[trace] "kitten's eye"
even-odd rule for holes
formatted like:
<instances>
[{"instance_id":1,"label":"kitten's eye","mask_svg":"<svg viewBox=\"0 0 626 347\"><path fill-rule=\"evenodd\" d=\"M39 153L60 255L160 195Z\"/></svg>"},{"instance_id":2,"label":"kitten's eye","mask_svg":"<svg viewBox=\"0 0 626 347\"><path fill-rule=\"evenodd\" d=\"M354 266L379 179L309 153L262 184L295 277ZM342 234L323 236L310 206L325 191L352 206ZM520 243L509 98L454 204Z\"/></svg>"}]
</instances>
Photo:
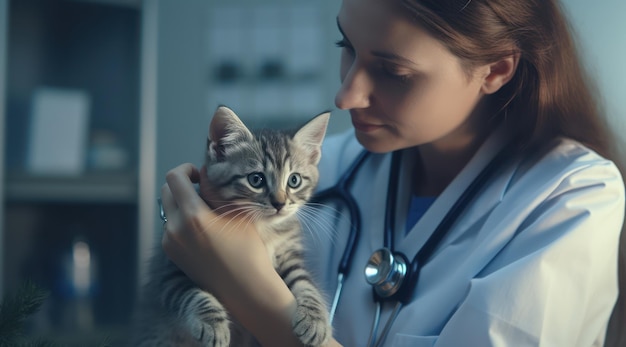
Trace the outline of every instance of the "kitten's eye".
<instances>
[{"instance_id":1,"label":"kitten's eye","mask_svg":"<svg viewBox=\"0 0 626 347\"><path fill-rule=\"evenodd\" d=\"M294 174L291 174L288 180L288 186L292 188L297 188L301 185L302 181L300 174L296 173L292 173Z\"/></svg>"},{"instance_id":2,"label":"kitten's eye","mask_svg":"<svg viewBox=\"0 0 626 347\"><path fill-rule=\"evenodd\" d=\"M250 185L254 188L260 188L265 185L265 178L263 174L259 172L255 172L248 175L247 178Z\"/></svg>"}]
</instances>

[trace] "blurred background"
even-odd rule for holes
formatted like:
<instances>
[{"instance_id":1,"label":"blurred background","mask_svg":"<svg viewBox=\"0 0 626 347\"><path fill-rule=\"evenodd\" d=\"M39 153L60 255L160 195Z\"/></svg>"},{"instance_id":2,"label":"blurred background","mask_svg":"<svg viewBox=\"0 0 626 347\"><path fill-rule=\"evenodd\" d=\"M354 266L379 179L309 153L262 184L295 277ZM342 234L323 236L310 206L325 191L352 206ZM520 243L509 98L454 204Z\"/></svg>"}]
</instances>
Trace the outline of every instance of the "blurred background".
<instances>
[{"instance_id":1,"label":"blurred background","mask_svg":"<svg viewBox=\"0 0 626 347\"><path fill-rule=\"evenodd\" d=\"M249 126L294 127L324 110L333 110L329 133L350 128L346 113L334 111L333 97L338 85L339 50L333 44L339 37L334 19L341 1L267 0L0 0L0 295L15 295L21 284L30 279L50 292L40 311L26 322L29 335L47 338L67 346L98 346L107 335L114 346L125 338L138 289L146 273L146 262L160 238L160 224L156 201L167 170L183 162L201 163L210 117L218 104L230 105ZM610 123L618 134L626 133L626 22L621 18L626 12L624 0L587 1L563 0L580 38L584 59L591 74L596 77Z\"/></svg>"}]
</instances>

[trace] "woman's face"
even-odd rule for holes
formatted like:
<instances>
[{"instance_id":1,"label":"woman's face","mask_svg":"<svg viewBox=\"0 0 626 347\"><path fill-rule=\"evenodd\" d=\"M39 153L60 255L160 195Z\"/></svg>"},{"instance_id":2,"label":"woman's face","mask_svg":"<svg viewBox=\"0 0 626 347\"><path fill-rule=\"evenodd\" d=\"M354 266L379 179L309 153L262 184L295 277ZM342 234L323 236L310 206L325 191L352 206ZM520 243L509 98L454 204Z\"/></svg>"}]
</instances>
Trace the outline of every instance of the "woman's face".
<instances>
[{"instance_id":1,"label":"woman's face","mask_svg":"<svg viewBox=\"0 0 626 347\"><path fill-rule=\"evenodd\" d=\"M414 23L396 1L384 0L344 0L337 18L338 26L344 37L337 45L343 46L341 58L341 77L342 85L336 96L335 102L337 107L349 110L358 140L367 149L374 152L385 152L429 143L445 149L461 146L471 140L476 132L473 110L482 96L481 87L484 75L479 67L471 77L462 69L461 61L439 42Z\"/></svg>"}]
</instances>

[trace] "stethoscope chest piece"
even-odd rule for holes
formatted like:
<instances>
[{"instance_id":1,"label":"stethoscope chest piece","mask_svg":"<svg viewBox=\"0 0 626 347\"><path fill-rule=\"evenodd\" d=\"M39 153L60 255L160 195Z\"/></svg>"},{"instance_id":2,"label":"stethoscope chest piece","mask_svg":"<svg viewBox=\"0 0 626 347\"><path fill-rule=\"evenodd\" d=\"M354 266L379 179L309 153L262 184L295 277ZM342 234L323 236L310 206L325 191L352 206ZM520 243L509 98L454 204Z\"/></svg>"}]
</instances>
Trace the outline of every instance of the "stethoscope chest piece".
<instances>
[{"instance_id":1,"label":"stethoscope chest piece","mask_svg":"<svg viewBox=\"0 0 626 347\"><path fill-rule=\"evenodd\" d=\"M381 248L373 253L370 257L365 268L365 276L368 283L373 286L375 293L382 299L389 298L398 292L407 273L407 260L400 254L394 255L388 248Z\"/></svg>"}]
</instances>

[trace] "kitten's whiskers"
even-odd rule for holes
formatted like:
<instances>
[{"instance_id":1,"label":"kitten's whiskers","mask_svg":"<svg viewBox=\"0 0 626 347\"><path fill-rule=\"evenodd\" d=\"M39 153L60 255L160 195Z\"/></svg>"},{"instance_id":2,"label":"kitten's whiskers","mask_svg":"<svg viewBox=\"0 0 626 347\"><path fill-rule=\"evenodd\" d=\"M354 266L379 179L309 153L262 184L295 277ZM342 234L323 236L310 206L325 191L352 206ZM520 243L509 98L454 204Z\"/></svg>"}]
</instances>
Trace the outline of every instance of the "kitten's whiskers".
<instances>
[{"instance_id":1,"label":"kitten's whiskers","mask_svg":"<svg viewBox=\"0 0 626 347\"><path fill-rule=\"evenodd\" d=\"M322 235L324 235L330 239L333 244L336 240L335 227L336 223L339 219L340 210L331 208L331 211L324 211L323 209L308 205L304 205L298 212L298 216L301 222L302 229L309 233L315 241L322 243ZM327 219L319 215L325 215L329 216Z\"/></svg>"}]
</instances>

